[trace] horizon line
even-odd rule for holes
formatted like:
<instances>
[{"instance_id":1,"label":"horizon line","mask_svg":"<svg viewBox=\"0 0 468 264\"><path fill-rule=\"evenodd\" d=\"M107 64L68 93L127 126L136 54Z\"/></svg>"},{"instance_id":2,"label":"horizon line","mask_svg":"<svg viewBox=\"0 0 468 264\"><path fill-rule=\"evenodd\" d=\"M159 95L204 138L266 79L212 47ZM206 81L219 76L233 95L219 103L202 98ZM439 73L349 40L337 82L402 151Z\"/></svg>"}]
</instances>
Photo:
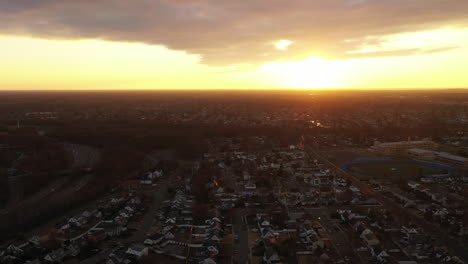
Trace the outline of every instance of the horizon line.
<instances>
[{"instance_id":1,"label":"horizon line","mask_svg":"<svg viewBox=\"0 0 468 264\"><path fill-rule=\"evenodd\" d=\"M113 92L111 91L117 92L122 91L133 92L131 91L140 92L146 92L183 91L237 91L241 92L258 91L344 91L413 91L444 91L455 90L459 91L464 90L468 90L468 87L458 87L456 88L210 88L165 88L143 89L133 89L129 88L123 89L0 89L0 92L108 92L106 91Z\"/></svg>"}]
</instances>

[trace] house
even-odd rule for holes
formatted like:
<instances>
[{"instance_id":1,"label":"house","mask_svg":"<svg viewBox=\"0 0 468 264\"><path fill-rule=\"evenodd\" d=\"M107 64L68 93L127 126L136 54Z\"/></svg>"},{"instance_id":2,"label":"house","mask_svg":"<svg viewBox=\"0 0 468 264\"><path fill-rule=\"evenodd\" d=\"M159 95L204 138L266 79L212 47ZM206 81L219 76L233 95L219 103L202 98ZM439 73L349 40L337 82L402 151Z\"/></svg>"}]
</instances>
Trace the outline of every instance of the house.
<instances>
[{"instance_id":1,"label":"house","mask_svg":"<svg viewBox=\"0 0 468 264\"><path fill-rule=\"evenodd\" d=\"M164 238L168 239L166 240L171 240L175 238L174 234L171 232L167 232L166 234L165 232Z\"/></svg>"},{"instance_id":2,"label":"house","mask_svg":"<svg viewBox=\"0 0 468 264\"><path fill-rule=\"evenodd\" d=\"M323 185L324 184L328 184L332 183L333 179L330 175L329 171L325 170L327 171L321 171L317 173L307 173L303 174L305 184L306 183L315 186Z\"/></svg>"},{"instance_id":3,"label":"house","mask_svg":"<svg viewBox=\"0 0 468 264\"><path fill-rule=\"evenodd\" d=\"M244 197L248 197L252 196L256 194L256 185L252 183L249 183L244 186L244 191L242 192L242 196Z\"/></svg>"},{"instance_id":4,"label":"house","mask_svg":"<svg viewBox=\"0 0 468 264\"><path fill-rule=\"evenodd\" d=\"M70 218L68 222L70 226L76 227L80 227L84 224L81 220L83 219L77 218L71 217L73 218Z\"/></svg>"},{"instance_id":5,"label":"house","mask_svg":"<svg viewBox=\"0 0 468 264\"><path fill-rule=\"evenodd\" d=\"M443 204L447 201L447 197L444 194L440 193L433 193L431 196L431 198L432 200L437 202Z\"/></svg>"},{"instance_id":6,"label":"house","mask_svg":"<svg viewBox=\"0 0 468 264\"><path fill-rule=\"evenodd\" d=\"M367 228L364 222L360 221L357 221L353 226L353 228L357 233L362 234Z\"/></svg>"},{"instance_id":7,"label":"house","mask_svg":"<svg viewBox=\"0 0 468 264\"><path fill-rule=\"evenodd\" d=\"M92 214L96 212L91 212L86 210L86 212L85 210L82 214L82 216L86 218L90 218L90 217L94 215Z\"/></svg>"},{"instance_id":8,"label":"house","mask_svg":"<svg viewBox=\"0 0 468 264\"><path fill-rule=\"evenodd\" d=\"M424 242L427 238L427 236L417 231L419 230L416 229L403 226L401 229L402 236L401 241L401 242L406 243L414 243L419 244L424 243Z\"/></svg>"},{"instance_id":9,"label":"house","mask_svg":"<svg viewBox=\"0 0 468 264\"><path fill-rule=\"evenodd\" d=\"M216 247L212 246L208 246L207 251L208 251L210 256L212 256L212 257L217 255L219 254L219 250Z\"/></svg>"},{"instance_id":10,"label":"house","mask_svg":"<svg viewBox=\"0 0 468 264\"><path fill-rule=\"evenodd\" d=\"M420 184L414 181L408 181L407 185L412 189L416 189L419 185L420 187Z\"/></svg>"},{"instance_id":11,"label":"house","mask_svg":"<svg viewBox=\"0 0 468 264\"><path fill-rule=\"evenodd\" d=\"M263 262L267 264L271 264L278 263L281 261L279 257L277 252L271 247L267 247L265 250L265 252L263 258Z\"/></svg>"},{"instance_id":12,"label":"house","mask_svg":"<svg viewBox=\"0 0 468 264\"><path fill-rule=\"evenodd\" d=\"M148 255L148 247L136 245L129 247L126 252L126 254L127 254L138 259L139 259L143 257Z\"/></svg>"},{"instance_id":13,"label":"house","mask_svg":"<svg viewBox=\"0 0 468 264\"><path fill-rule=\"evenodd\" d=\"M18 257L23 255L24 253L24 251L20 248L16 246L12 245L9 245L4 252L7 255L15 256Z\"/></svg>"},{"instance_id":14,"label":"house","mask_svg":"<svg viewBox=\"0 0 468 264\"><path fill-rule=\"evenodd\" d=\"M211 241L217 243L219 243L221 240L218 236L214 235L210 238L208 239Z\"/></svg>"},{"instance_id":15,"label":"house","mask_svg":"<svg viewBox=\"0 0 468 264\"><path fill-rule=\"evenodd\" d=\"M119 236L122 232L127 230L127 228L125 227L119 226L117 225L113 227L109 227L105 228L105 232L108 237Z\"/></svg>"},{"instance_id":16,"label":"house","mask_svg":"<svg viewBox=\"0 0 468 264\"><path fill-rule=\"evenodd\" d=\"M215 262L212 258L208 258L206 259L205 259L202 261L198 263L202 264L216 264L216 260Z\"/></svg>"},{"instance_id":17,"label":"house","mask_svg":"<svg viewBox=\"0 0 468 264\"><path fill-rule=\"evenodd\" d=\"M375 246L380 244L380 242L375 234L369 229L365 229L361 234L360 236L364 241L368 247L370 247Z\"/></svg>"},{"instance_id":18,"label":"house","mask_svg":"<svg viewBox=\"0 0 468 264\"><path fill-rule=\"evenodd\" d=\"M125 251L125 249L120 249L120 248L116 250L109 254L109 258L106 264L128 264L132 262L128 257L128 256Z\"/></svg>"},{"instance_id":19,"label":"house","mask_svg":"<svg viewBox=\"0 0 468 264\"><path fill-rule=\"evenodd\" d=\"M123 182L122 181L122 185L126 188L130 190L139 189L140 187L140 180L127 180Z\"/></svg>"},{"instance_id":20,"label":"house","mask_svg":"<svg viewBox=\"0 0 468 264\"><path fill-rule=\"evenodd\" d=\"M149 172L147 176L147 178L149 178L151 180L162 177L163 175L163 171L161 170L156 170L153 172Z\"/></svg>"},{"instance_id":21,"label":"house","mask_svg":"<svg viewBox=\"0 0 468 264\"><path fill-rule=\"evenodd\" d=\"M55 250L48 254L44 257L44 260L54 263L61 263L63 259L67 256L66 251L62 248L58 248L60 249Z\"/></svg>"},{"instance_id":22,"label":"house","mask_svg":"<svg viewBox=\"0 0 468 264\"><path fill-rule=\"evenodd\" d=\"M371 247L371 252L372 256L376 257L379 262L383 263L387 262L387 257L388 259L389 255L384 249L379 246L373 246L375 247Z\"/></svg>"},{"instance_id":23,"label":"house","mask_svg":"<svg viewBox=\"0 0 468 264\"><path fill-rule=\"evenodd\" d=\"M353 193L357 193L360 192L360 189L357 187L352 185L349 187L349 191L350 189Z\"/></svg>"},{"instance_id":24,"label":"house","mask_svg":"<svg viewBox=\"0 0 468 264\"><path fill-rule=\"evenodd\" d=\"M36 260L30 260L25 263L26 264L41 264L42 262L38 259L34 259Z\"/></svg>"}]
</instances>

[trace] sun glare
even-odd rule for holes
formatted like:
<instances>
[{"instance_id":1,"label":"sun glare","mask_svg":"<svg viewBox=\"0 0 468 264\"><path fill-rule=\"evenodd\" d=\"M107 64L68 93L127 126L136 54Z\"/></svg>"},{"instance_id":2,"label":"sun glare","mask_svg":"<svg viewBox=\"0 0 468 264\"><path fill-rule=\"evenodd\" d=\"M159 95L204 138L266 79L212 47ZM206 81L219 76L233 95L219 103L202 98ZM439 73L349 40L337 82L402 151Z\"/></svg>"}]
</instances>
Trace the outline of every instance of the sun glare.
<instances>
[{"instance_id":1,"label":"sun glare","mask_svg":"<svg viewBox=\"0 0 468 264\"><path fill-rule=\"evenodd\" d=\"M326 60L318 58L311 58L306 60L297 62L271 62L266 64L261 67L261 70L266 71L276 76L281 78L282 86L290 88L335 88L340 86L338 79L339 72L341 67L338 62Z\"/></svg>"},{"instance_id":2,"label":"sun glare","mask_svg":"<svg viewBox=\"0 0 468 264\"><path fill-rule=\"evenodd\" d=\"M281 40L275 43L274 44L277 49L282 50L287 50L289 46L293 44L293 41L287 40Z\"/></svg>"}]
</instances>

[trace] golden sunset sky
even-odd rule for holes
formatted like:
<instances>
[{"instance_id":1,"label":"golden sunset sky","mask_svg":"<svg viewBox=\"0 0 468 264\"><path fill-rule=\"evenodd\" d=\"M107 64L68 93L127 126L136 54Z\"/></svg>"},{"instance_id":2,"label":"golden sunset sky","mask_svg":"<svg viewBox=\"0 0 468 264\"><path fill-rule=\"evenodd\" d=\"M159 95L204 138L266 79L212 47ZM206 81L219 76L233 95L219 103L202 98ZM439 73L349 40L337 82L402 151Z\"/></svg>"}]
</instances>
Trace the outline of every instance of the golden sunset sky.
<instances>
[{"instance_id":1,"label":"golden sunset sky","mask_svg":"<svg viewBox=\"0 0 468 264\"><path fill-rule=\"evenodd\" d=\"M367 89L386 88L468 88L468 1L458 0L192 0L0 0L0 90L66 89L252 89L275 88L363 88Z\"/></svg>"}]
</instances>

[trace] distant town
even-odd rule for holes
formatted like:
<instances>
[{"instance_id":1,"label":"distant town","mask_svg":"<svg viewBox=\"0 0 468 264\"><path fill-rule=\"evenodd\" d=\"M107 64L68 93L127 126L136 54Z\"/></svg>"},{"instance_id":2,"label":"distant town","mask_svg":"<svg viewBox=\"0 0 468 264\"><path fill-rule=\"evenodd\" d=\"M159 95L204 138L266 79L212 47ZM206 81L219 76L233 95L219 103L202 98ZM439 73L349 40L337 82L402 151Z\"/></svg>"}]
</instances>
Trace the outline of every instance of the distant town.
<instances>
[{"instance_id":1,"label":"distant town","mask_svg":"<svg viewBox=\"0 0 468 264\"><path fill-rule=\"evenodd\" d=\"M114 264L147 263L245 264L314 263L384 263L401 264L468 263L468 93L458 90L436 91L380 91L314 92L308 91L246 92L223 91L137 92L1 92L0 115L0 264L99 263Z\"/></svg>"}]
</instances>

